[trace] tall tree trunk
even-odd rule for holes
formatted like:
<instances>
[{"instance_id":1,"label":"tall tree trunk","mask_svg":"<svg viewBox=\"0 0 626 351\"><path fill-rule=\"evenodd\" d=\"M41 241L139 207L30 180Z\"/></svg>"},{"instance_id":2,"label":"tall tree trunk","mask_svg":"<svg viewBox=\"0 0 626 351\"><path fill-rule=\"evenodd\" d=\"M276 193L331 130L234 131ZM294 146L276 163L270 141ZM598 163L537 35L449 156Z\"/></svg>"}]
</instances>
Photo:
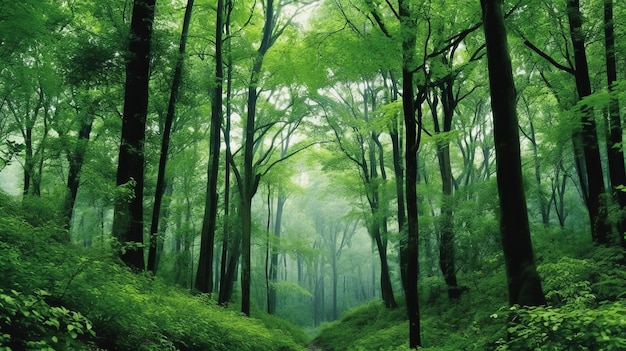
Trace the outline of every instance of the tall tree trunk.
<instances>
[{"instance_id":1,"label":"tall tree trunk","mask_svg":"<svg viewBox=\"0 0 626 351\"><path fill-rule=\"evenodd\" d=\"M122 245L131 244L131 246L122 251L121 258L129 266L137 270L145 270L143 243L143 198L144 176L144 148L149 91L148 87L149 79L151 36L155 6L155 0L134 0L129 39L129 52L130 56L126 68L126 77L122 132L118 161L117 180L118 187L127 185L133 194L128 198L118 199L114 210L113 233Z\"/></svg>"},{"instance_id":2,"label":"tall tree trunk","mask_svg":"<svg viewBox=\"0 0 626 351\"><path fill-rule=\"evenodd\" d=\"M224 214L223 233L220 268L220 282L218 298L218 303L225 305L231 298L230 292L232 291L233 271L229 271L229 251L234 251L229 248L229 243L233 242L232 236L231 215L231 171L232 153L230 148L231 110L232 82L233 64L232 66L231 43L229 39L225 41L226 61L226 113L223 131L226 155L224 163ZM224 31L226 38L230 38L230 15L233 4L231 0L225 0L226 15L224 25ZM239 254L239 246L237 243L237 257Z\"/></svg>"},{"instance_id":3,"label":"tall tree trunk","mask_svg":"<svg viewBox=\"0 0 626 351\"><path fill-rule=\"evenodd\" d=\"M419 146L419 134L417 127L416 109L414 104L413 65L416 41L417 23L411 12L409 0L398 0L399 15L402 35L402 96L405 130L405 160L406 174L405 183L407 218L407 229L405 253L406 261L406 276L405 295L409 324L409 347L416 350L421 344L420 320L418 286L419 258L419 241L417 183L417 153ZM421 108L417 111L421 113Z\"/></svg>"},{"instance_id":4,"label":"tall tree trunk","mask_svg":"<svg viewBox=\"0 0 626 351\"><path fill-rule=\"evenodd\" d=\"M217 218L218 198L217 190L219 163L220 149L221 141L220 134L223 116L222 104L223 100L222 96L223 92L223 62L222 43L224 24L224 0L218 0L216 14L216 26L215 33L216 37L215 52L215 76L214 89L212 93L211 123L209 151L209 160L207 172L207 185L203 223L201 235L201 239L200 254L195 286L200 291L207 293L212 291L213 285L213 257L216 223Z\"/></svg>"},{"instance_id":5,"label":"tall tree trunk","mask_svg":"<svg viewBox=\"0 0 626 351\"><path fill-rule=\"evenodd\" d=\"M242 177L238 177L240 197L240 217L242 232L242 268L241 285L242 295L241 310L245 315L250 316L250 294L251 246L252 216L251 212L252 200L257 189L260 177L253 166L256 120L256 110L258 95L258 87L264 56L273 44L272 32L275 25L274 16L274 0L268 0L265 5L265 18L260 46L254 58L248 89L246 123L244 127L244 141L243 154L244 160Z\"/></svg>"},{"instance_id":6,"label":"tall tree trunk","mask_svg":"<svg viewBox=\"0 0 626 351\"><path fill-rule=\"evenodd\" d=\"M481 0L485 36L486 40L490 90L493 119L496 156L497 179L500 207L500 230L505 262L510 304L529 305L544 305L545 301L540 278L536 270L528 220L521 168L521 161L516 103L516 93L514 84L504 21L502 0Z\"/></svg>"},{"instance_id":7,"label":"tall tree trunk","mask_svg":"<svg viewBox=\"0 0 626 351\"><path fill-rule=\"evenodd\" d=\"M605 190L602 167L595 121L592 108L583 104L579 110L581 117L581 129L575 137L582 146L586 173L587 191L585 199L589 214L593 241L600 244L609 244L611 227L607 222L607 213L603 197ZM585 49L585 42L582 27L582 17L579 0L567 0L567 8L566 12L568 16L575 63L575 77L579 100L591 94L591 86ZM582 184L585 179L581 179Z\"/></svg>"},{"instance_id":8,"label":"tall tree trunk","mask_svg":"<svg viewBox=\"0 0 626 351\"><path fill-rule=\"evenodd\" d=\"M182 31L180 39L178 56L171 87L167 113L162 134L161 150L160 155L152 216L149 241L147 270L155 274L158 256L158 247L159 219L161 212L161 206L166 184L165 179L165 173L169 149L170 137L173 123L175 118L176 104L178 100L179 88L181 83L184 58L188 32L194 0L188 0L184 16Z\"/></svg>"},{"instance_id":9,"label":"tall tree trunk","mask_svg":"<svg viewBox=\"0 0 626 351\"><path fill-rule=\"evenodd\" d=\"M615 50L615 42L613 16L613 0L604 0L604 22L605 44L605 54L607 74L607 82L610 94L609 106L608 111L609 116L608 121L609 131L607 143L608 160L611 185L614 195L621 209L626 208L626 192L616 188L621 185L626 185L626 172L624 158L624 148L622 144L622 130L619 101L615 95L614 85L617 80L617 72ZM619 218L617 225L617 230L621 244L626 247L626 242L624 234L626 230L626 220Z\"/></svg>"}]
</instances>

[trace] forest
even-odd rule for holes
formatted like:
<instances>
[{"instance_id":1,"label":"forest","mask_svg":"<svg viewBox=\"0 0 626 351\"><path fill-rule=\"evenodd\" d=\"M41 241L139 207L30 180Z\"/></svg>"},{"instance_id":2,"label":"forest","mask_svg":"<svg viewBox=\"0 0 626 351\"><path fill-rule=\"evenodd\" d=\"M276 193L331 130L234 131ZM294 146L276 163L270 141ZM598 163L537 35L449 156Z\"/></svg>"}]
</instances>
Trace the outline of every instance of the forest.
<instances>
[{"instance_id":1,"label":"forest","mask_svg":"<svg viewBox=\"0 0 626 351\"><path fill-rule=\"evenodd\" d=\"M626 2L610 0L213 0L0 0L0 351L41 350L319 350L626 350L626 168L623 142L626 111L626 41Z\"/></svg>"}]
</instances>

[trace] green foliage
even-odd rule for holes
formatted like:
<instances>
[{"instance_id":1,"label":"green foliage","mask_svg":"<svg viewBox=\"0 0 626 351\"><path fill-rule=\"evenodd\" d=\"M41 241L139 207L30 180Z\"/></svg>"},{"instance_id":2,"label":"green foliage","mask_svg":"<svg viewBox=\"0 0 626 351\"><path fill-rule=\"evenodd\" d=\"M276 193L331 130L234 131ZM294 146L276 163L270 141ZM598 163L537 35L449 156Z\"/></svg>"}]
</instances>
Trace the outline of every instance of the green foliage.
<instances>
[{"instance_id":1,"label":"green foliage","mask_svg":"<svg viewBox=\"0 0 626 351\"><path fill-rule=\"evenodd\" d=\"M591 291L590 276L597 266L592 262L588 260L580 260L567 257L563 257L557 263L546 263L538 267L538 272L543 278L542 282L548 304L557 307L565 305L570 305L582 307L590 307L594 305L596 298Z\"/></svg>"},{"instance_id":2,"label":"green foliage","mask_svg":"<svg viewBox=\"0 0 626 351\"><path fill-rule=\"evenodd\" d=\"M110 246L82 250L78 247L61 244L53 240L56 225L45 222L38 227L28 223L14 207L8 206L2 209L12 208L12 214L0 216L0 272L3 278L0 282L0 321L2 333L0 345L16 349L87 349L87 344L110 350L152 351L157 350L302 350L306 337L291 330L299 340L295 340L284 325L277 321L264 322L246 317L217 305L207 295L191 296L188 291L173 287L148 274L135 274L121 264ZM31 210L38 212L37 204L33 203Z\"/></svg>"},{"instance_id":3,"label":"green foliage","mask_svg":"<svg viewBox=\"0 0 626 351\"><path fill-rule=\"evenodd\" d=\"M385 308L381 301L374 300L346 312L339 321L333 322L323 326L319 336L312 342L315 346L327 350L390 350L408 343L408 323L406 319L406 310L401 308L390 310Z\"/></svg>"},{"instance_id":4,"label":"green foliage","mask_svg":"<svg viewBox=\"0 0 626 351\"><path fill-rule=\"evenodd\" d=\"M620 302L611 302L602 304L596 309L562 307L564 308L536 307L520 308L516 306L511 308L514 322L508 329L510 338L506 341L502 340L500 346L495 350L572 350L623 350L626 346L626 338L623 332L626 327L626 307Z\"/></svg>"},{"instance_id":5,"label":"green foliage","mask_svg":"<svg viewBox=\"0 0 626 351\"><path fill-rule=\"evenodd\" d=\"M50 295L46 292L41 290L32 295L23 293L13 290L6 292L0 289L0 350L23 350L28 349L51 350L61 349L66 350L80 350L86 347L80 340L85 335L95 336L91 322L78 312L71 311L64 307L52 307L43 299Z\"/></svg>"}]
</instances>

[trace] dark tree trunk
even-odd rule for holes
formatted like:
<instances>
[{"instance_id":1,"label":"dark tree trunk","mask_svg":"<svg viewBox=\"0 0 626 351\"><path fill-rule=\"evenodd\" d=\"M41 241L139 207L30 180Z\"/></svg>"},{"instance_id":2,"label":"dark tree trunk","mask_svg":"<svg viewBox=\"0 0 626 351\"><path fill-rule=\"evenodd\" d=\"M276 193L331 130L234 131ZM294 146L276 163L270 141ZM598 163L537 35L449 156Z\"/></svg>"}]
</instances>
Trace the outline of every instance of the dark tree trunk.
<instances>
[{"instance_id":1,"label":"dark tree trunk","mask_svg":"<svg viewBox=\"0 0 626 351\"><path fill-rule=\"evenodd\" d=\"M69 152L67 157L69 166L67 182L68 193L66 195L63 208L65 220L65 229L69 232L71 225L73 215L73 211L80 183L80 174L84 162L84 158L87 148L93 123L93 118L90 114L89 116L83 116L80 124L77 143L73 150ZM91 111L87 112L91 114ZM69 239L69 234L67 238Z\"/></svg>"},{"instance_id":2,"label":"dark tree trunk","mask_svg":"<svg viewBox=\"0 0 626 351\"><path fill-rule=\"evenodd\" d=\"M409 324L409 347L416 350L421 344L420 317L418 287L419 253L418 203L416 186L418 181L417 172L418 167L417 160L417 153L420 141L417 126L418 122L414 103L413 64L416 41L417 23L411 12L409 0L398 0L400 21L402 34L402 96L405 131L405 160L406 174L405 183L407 218L407 230L405 251L406 263L406 276L405 295ZM417 113L422 113L420 108Z\"/></svg>"},{"instance_id":3,"label":"dark tree trunk","mask_svg":"<svg viewBox=\"0 0 626 351\"><path fill-rule=\"evenodd\" d=\"M442 186L442 200L440 217L439 222L439 265L445 282L447 286L448 298L455 299L459 298L462 291L458 286L456 274L455 260L453 204L453 179L450 156L450 144L445 138L437 142L437 154ZM442 126L439 122L436 106L431 107L434 123L435 133L450 132L452 127L452 118L458 101L454 98L453 89L454 80L450 77L443 82L441 88L441 98L443 113L443 121ZM444 64L448 64L444 58Z\"/></svg>"},{"instance_id":4,"label":"dark tree trunk","mask_svg":"<svg viewBox=\"0 0 626 351\"><path fill-rule=\"evenodd\" d=\"M437 152L442 183L443 198L441 208L439 224L439 265L447 286L448 296L451 299L459 298L461 291L457 285L455 262L454 231L454 226L452 205L453 199L453 189L451 169L449 144L447 141L438 143L438 152Z\"/></svg>"},{"instance_id":5,"label":"dark tree trunk","mask_svg":"<svg viewBox=\"0 0 626 351\"><path fill-rule=\"evenodd\" d=\"M231 236L229 253L226 260L225 274L221 276L220 288L218 300L218 304L225 305L232 301L232 296L234 288L234 284L237 279L238 264L241 254L241 236L238 232L234 232L232 236Z\"/></svg>"},{"instance_id":6,"label":"dark tree trunk","mask_svg":"<svg viewBox=\"0 0 626 351\"><path fill-rule=\"evenodd\" d=\"M171 87L167 113L162 134L161 150L160 155L154 201L150 232L148 256L147 270L155 274L157 265L159 240L158 236L159 230L159 219L161 212L161 206L166 184L165 179L165 173L169 149L170 138L172 127L175 117L175 107L178 100L179 88L181 83L185 49L194 0L188 0L185 12L182 31L180 39L178 56Z\"/></svg>"},{"instance_id":7,"label":"dark tree trunk","mask_svg":"<svg viewBox=\"0 0 626 351\"><path fill-rule=\"evenodd\" d=\"M544 305L545 301L540 278L536 271L532 246L522 177L518 125L516 109L516 93L512 73L511 61L509 55L502 5L502 0L481 0L484 27L487 49L487 53L496 156L497 179L500 207L500 230L505 262L510 304L529 305Z\"/></svg>"},{"instance_id":8,"label":"dark tree trunk","mask_svg":"<svg viewBox=\"0 0 626 351\"><path fill-rule=\"evenodd\" d=\"M579 110L582 128L574 138L578 139L583 151L586 176L587 193L585 199L589 214L593 241L600 244L609 244L611 228L606 219L607 212L604 206L604 200L605 188L595 120L593 114L593 109L583 104ZM582 31L582 14L580 13L579 0L567 0L567 12L576 68L574 72L579 99L591 95L591 86L585 47L584 35ZM586 180L581 179L582 184Z\"/></svg>"},{"instance_id":9,"label":"dark tree trunk","mask_svg":"<svg viewBox=\"0 0 626 351\"><path fill-rule=\"evenodd\" d=\"M605 44L605 52L607 75L607 83L611 94L609 102L608 112L609 116L608 121L609 131L607 143L608 160L611 185L615 197L621 209L626 208L626 192L616 188L621 185L626 185L626 173L622 140L622 130L619 101L615 95L614 85L617 80L617 72L615 50L615 42L613 16L613 0L604 0L604 22ZM622 246L626 246L626 241L624 235L626 228L626 222L623 218L619 218L617 225L617 230Z\"/></svg>"},{"instance_id":10,"label":"dark tree trunk","mask_svg":"<svg viewBox=\"0 0 626 351\"><path fill-rule=\"evenodd\" d=\"M195 286L200 291L207 293L212 291L213 285L213 258L215 234L217 217L218 199L217 189L220 151L221 139L220 134L223 117L222 105L223 83L224 72L223 71L223 65L222 42L224 26L224 0L218 0L217 4L216 25L215 33L216 37L215 52L215 85L212 93L211 126L210 131L209 160L207 172L207 185L203 223L201 235L201 239L200 254Z\"/></svg>"},{"instance_id":11,"label":"dark tree trunk","mask_svg":"<svg viewBox=\"0 0 626 351\"><path fill-rule=\"evenodd\" d=\"M243 174L238 176L238 181L240 196L240 218L242 233L242 258L241 287L242 295L241 310L245 315L250 316L250 301L251 247L252 215L251 211L252 201L257 189L260 177L253 166L256 123L256 110L258 95L258 87L264 56L273 44L272 32L275 25L274 16L274 0L267 0L265 8L265 18L260 45L254 58L248 89L247 104L247 117L244 129L243 164Z\"/></svg>"},{"instance_id":12,"label":"dark tree trunk","mask_svg":"<svg viewBox=\"0 0 626 351\"><path fill-rule=\"evenodd\" d=\"M131 244L131 246L122 251L121 258L130 267L137 270L145 270L143 243L143 198L144 176L144 148L149 91L148 91L152 26L154 18L155 0L134 0L133 10L129 40L129 52L130 56L126 68L126 79L121 141L118 161L117 180L118 187L128 186L132 193L131 198L118 199L115 206L113 228L114 235L122 245Z\"/></svg>"},{"instance_id":13,"label":"dark tree trunk","mask_svg":"<svg viewBox=\"0 0 626 351\"><path fill-rule=\"evenodd\" d=\"M226 107L226 113L223 130L224 140L226 147L226 158L224 162L224 214L223 233L220 268L220 282L218 298L218 303L226 305L231 298L233 275L234 270L230 269L229 260L229 251L233 251L229 247L231 242L232 232L231 220L230 216L231 210L231 169L232 153L230 148L231 110L232 80L232 60L230 42L228 39L225 43L226 51L226 99L225 103ZM230 37L229 15L227 15L224 24L224 32L227 38ZM226 0L225 6L227 14L231 12L233 4L231 0ZM237 259L239 254L239 243L236 246Z\"/></svg>"},{"instance_id":14,"label":"dark tree trunk","mask_svg":"<svg viewBox=\"0 0 626 351\"><path fill-rule=\"evenodd\" d=\"M33 142L32 137L33 127L27 126L25 130L25 135L24 139L25 151L24 170L23 177L23 195L25 196L31 194L31 185L32 175L34 170Z\"/></svg>"}]
</instances>

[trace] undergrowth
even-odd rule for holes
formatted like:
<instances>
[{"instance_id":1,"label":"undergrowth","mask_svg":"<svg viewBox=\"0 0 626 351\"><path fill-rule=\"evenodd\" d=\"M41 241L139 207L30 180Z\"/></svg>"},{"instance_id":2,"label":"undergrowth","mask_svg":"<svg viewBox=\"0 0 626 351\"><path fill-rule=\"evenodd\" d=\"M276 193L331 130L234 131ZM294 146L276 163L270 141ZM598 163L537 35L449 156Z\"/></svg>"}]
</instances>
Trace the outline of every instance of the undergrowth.
<instances>
[{"instance_id":1,"label":"undergrowth","mask_svg":"<svg viewBox=\"0 0 626 351\"><path fill-rule=\"evenodd\" d=\"M482 262L493 262L493 267L484 264L480 269L459 274L458 279L471 287L458 301L448 301L442 279L433 277L420 280L422 350L452 351L465 350L481 351L485 350L510 351L537 350L626 350L626 302L626 285L625 254L622 248L598 247L579 241L577 245L572 245L572 236L559 231L546 230L539 239L540 256L538 270L543 279L543 286L549 306L528 308L516 306L508 307L504 271L496 252L493 257L484 257ZM381 301L372 301L345 313L340 320L324 325L312 344L319 349L331 351L408 350L408 323L403 305L393 310L386 309Z\"/></svg>"},{"instance_id":2,"label":"undergrowth","mask_svg":"<svg viewBox=\"0 0 626 351\"><path fill-rule=\"evenodd\" d=\"M64 231L54 217L38 216L33 203L28 202L25 207L5 197L0 197L0 267L0 350L121 350L144 351L171 350L303 350L307 336L274 317L248 318L235 311L219 306L207 295L191 296L188 291L168 284L148 274L134 274L119 261L109 245L87 249L61 243Z\"/></svg>"}]
</instances>

